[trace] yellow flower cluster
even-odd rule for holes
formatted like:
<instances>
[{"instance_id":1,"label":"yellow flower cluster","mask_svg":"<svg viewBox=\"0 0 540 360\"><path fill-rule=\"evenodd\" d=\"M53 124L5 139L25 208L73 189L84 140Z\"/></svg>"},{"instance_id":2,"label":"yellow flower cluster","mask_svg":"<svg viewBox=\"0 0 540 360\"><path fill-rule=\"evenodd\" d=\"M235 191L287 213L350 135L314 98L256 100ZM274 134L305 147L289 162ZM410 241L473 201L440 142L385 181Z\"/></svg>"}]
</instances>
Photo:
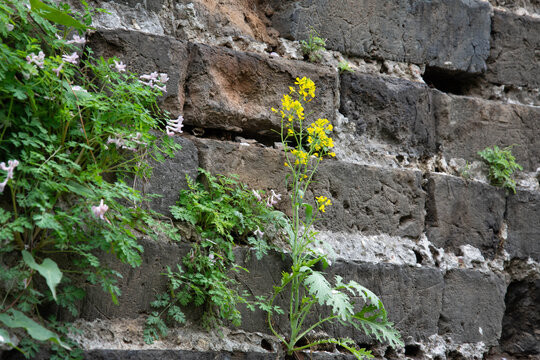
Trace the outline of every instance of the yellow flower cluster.
<instances>
[{"instance_id":1,"label":"yellow flower cluster","mask_svg":"<svg viewBox=\"0 0 540 360\"><path fill-rule=\"evenodd\" d=\"M296 157L295 164L296 165L300 164L305 165L307 164L308 158L308 154L305 152L301 150L299 150L293 149L295 150L291 150L291 154L295 156Z\"/></svg>"},{"instance_id":2,"label":"yellow flower cluster","mask_svg":"<svg viewBox=\"0 0 540 360\"><path fill-rule=\"evenodd\" d=\"M310 145L315 149L316 153L314 155L322 158L324 152L327 152L329 149L334 147L334 143L332 138L328 137L328 134L333 131L333 127L327 119L318 119L317 121L309 125L306 130L309 135L307 140ZM334 157L335 153L333 152L329 152L328 155Z\"/></svg>"},{"instance_id":3,"label":"yellow flower cluster","mask_svg":"<svg viewBox=\"0 0 540 360\"><path fill-rule=\"evenodd\" d=\"M330 206L332 205L331 200L324 196L318 196L320 197L316 197L317 202L319 205L319 207L318 207L320 211L325 212L325 206Z\"/></svg>"},{"instance_id":4,"label":"yellow flower cluster","mask_svg":"<svg viewBox=\"0 0 540 360\"><path fill-rule=\"evenodd\" d=\"M298 94L303 97L304 101L308 102L312 100L315 96L315 91L316 87L314 83L311 79L304 77L301 79L297 77L296 80L295 85L298 85L299 91L298 89ZM306 99L309 95L310 99Z\"/></svg>"}]
</instances>

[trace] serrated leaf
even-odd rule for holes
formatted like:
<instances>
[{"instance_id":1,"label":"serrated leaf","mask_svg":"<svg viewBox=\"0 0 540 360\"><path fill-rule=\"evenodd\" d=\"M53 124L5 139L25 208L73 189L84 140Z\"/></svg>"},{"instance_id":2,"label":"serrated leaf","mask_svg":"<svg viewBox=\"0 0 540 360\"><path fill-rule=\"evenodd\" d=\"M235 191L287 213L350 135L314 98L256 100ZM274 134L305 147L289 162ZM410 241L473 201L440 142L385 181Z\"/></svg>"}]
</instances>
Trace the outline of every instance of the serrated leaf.
<instances>
[{"instance_id":1,"label":"serrated leaf","mask_svg":"<svg viewBox=\"0 0 540 360\"><path fill-rule=\"evenodd\" d=\"M62 273L55 262L47 257L41 265L37 264L32 255L28 251L24 250L22 252L24 262L31 268L39 272L46 280L46 282L56 302L57 300L56 291L56 287L60 282L62 278Z\"/></svg>"},{"instance_id":2,"label":"serrated leaf","mask_svg":"<svg viewBox=\"0 0 540 360\"><path fill-rule=\"evenodd\" d=\"M317 271L312 271L310 275L308 275L304 281L304 283L308 289L308 292L315 297L320 305L325 304L331 295L332 288L329 283L325 278L323 274Z\"/></svg>"},{"instance_id":3,"label":"serrated leaf","mask_svg":"<svg viewBox=\"0 0 540 360\"><path fill-rule=\"evenodd\" d=\"M60 340L60 339L56 334L49 330L44 327L25 315L21 312L13 309L9 309L7 313L0 314L0 321L6 326L10 328L24 328L31 337L36 340L41 341L50 341L55 343L63 347L68 350L72 350L69 346Z\"/></svg>"}]
</instances>

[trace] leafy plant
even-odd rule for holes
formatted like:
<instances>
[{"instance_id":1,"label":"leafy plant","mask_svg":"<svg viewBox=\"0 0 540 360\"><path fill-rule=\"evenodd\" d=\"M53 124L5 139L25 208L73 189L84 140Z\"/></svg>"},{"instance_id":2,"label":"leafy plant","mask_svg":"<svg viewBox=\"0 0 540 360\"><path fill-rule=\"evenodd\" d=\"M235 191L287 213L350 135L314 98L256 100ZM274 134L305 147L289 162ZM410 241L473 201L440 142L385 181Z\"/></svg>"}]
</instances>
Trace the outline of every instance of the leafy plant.
<instances>
[{"instance_id":1,"label":"leafy plant","mask_svg":"<svg viewBox=\"0 0 540 360\"><path fill-rule=\"evenodd\" d=\"M300 41L302 51L304 56L311 62L317 62L321 60L322 56L321 51L325 50L326 42L325 38L321 38L315 29L311 27L309 37L307 41L304 40Z\"/></svg>"},{"instance_id":2,"label":"leafy plant","mask_svg":"<svg viewBox=\"0 0 540 360\"><path fill-rule=\"evenodd\" d=\"M354 72L354 70L347 61L341 61L338 65L339 73L348 72Z\"/></svg>"},{"instance_id":3,"label":"leafy plant","mask_svg":"<svg viewBox=\"0 0 540 360\"><path fill-rule=\"evenodd\" d=\"M162 153L173 154L178 148L168 136L162 137L158 148L156 135L149 130L159 128L159 121L167 122L167 116L159 112L156 101L167 80L166 74L149 74L150 82L143 83L117 59L95 58L85 44L84 32L92 20L86 2L82 2L87 10L82 17L72 12L69 6L30 0L30 6L23 0L1 0L0 5L0 108L0 200L0 343L19 349L28 357L45 342L58 351L69 349L69 355L75 356L68 341L52 330L63 328L41 317L37 307L51 300L76 315L74 302L81 299L85 292L72 285L71 277L83 275L90 283L99 283L117 304L119 291L115 284L117 273L101 266L98 256L100 252L113 252L121 261L134 266L140 265L143 248L137 241L136 232L155 236L163 231L178 238L171 226L154 219L158 214L145 210L140 206L146 199L137 191L126 184L126 179L150 175L150 170L144 161L147 156L163 159ZM26 332L27 336L16 347L9 329ZM179 119L175 122L168 120L167 133L179 132Z\"/></svg>"},{"instance_id":4,"label":"leafy plant","mask_svg":"<svg viewBox=\"0 0 540 360\"><path fill-rule=\"evenodd\" d=\"M372 292L354 281L345 282L338 275L331 282L319 268L326 268L329 264L327 255L317 248L319 242L312 227L326 207L331 206L331 200L322 195L316 197L316 205L306 202L305 196L321 161L328 156L336 156L332 151L334 144L330 134L334 128L327 119L319 119L307 126L303 107L315 97L315 84L309 78L296 79L297 88L291 88L290 93L283 96L281 109L271 109L281 115L281 137L287 161L285 165L289 170L288 178L290 182L292 210L292 224L287 229L292 261L290 272L282 274L281 283L274 287L274 294L269 304L271 307L278 295L289 290L289 310L287 314L290 326L288 337L277 333L273 326L273 314L268 312L268 323L271 330L284 344L289 354L323 344L335 344L346 348L359 359L366 357L373 357L369 351L358 349L351 339L322 339L311 342L306 338L309 333L326 323L337 323L350 325L381 341L387 341L392 347L404 345L399 335L388 320L386 311L380 299ZM317 305L327 309L329 314L319 316L318 320L309 323L309 316ZM352 297L362 298L362 302L356 306ZM299 341L304 339L307 344L299 345Z\"/></svg>"},{"instance_id":5,"label":"leafy plant","mask_svg":"<svg viewBox=\"0 0 540 360\"><path fill-rule=\"evenodd\" d=\"M511 152L513 145L502 149L495 145L491 148L488 147L478 153L487 165L488 165L489 169L488 177L492 185L502 187L515 193L516 182L513 178L513 173L517 170L523 170L522 166L516 163L515 158Z\"/></svg>"},{"instance_id":6,"label":"leafy plant","mask_svg":"<svg viewBox=\"0 0 540 360\"><path fill-rule=\"evenodd\" d=\"M228 321L237 327L241 323L241 314L237 308L239 304L244 304L251 309L257 306L266 308L264 299L259 297L253 302L247 293L238 291L238 282L228 274L232 272L248 271L234 264L233 246L240 244L248 244L254 248L259 260L271 247L267 240L270 234L276 234L279 230L279 224L287 221L282 212L273 210L273 206L281 196L273 191L266 201L262 199L264 194L254 190L250 190L235 178L220 175L214 176L205 170L199 169L199 181L195 182L187 176L189 190L181 190L179 205L171 207L171 212L176 219L184 221L192 225L199 235L199 240L192 245L192 250L182 259L183 267L178 264L176 272L168 268L166 275L169 280L169 293L157 295L157 300L150 305L159 310L152 313L147 319L144 333L145 341L150 343L162 336L166 336L168 331L167 323L185 323L185 316L180 307L190 304L204 308L202 323L204 327L211 328Z\"/></svg>"}]
</instances>

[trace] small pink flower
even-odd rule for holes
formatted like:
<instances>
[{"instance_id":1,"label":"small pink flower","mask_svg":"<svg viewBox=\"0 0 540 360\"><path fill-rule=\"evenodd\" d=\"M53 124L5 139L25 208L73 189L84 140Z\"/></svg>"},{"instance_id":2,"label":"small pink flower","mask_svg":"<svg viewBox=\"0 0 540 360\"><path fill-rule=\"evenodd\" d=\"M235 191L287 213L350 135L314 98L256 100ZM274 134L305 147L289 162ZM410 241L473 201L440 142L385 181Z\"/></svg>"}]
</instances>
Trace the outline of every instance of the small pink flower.
<instances>
[{"instance_id":1,"label":"small pink flower","mask_svg":"<svg viewBox=\"0 0 540 360\"><path fill-rule=\"evenodd\" d=\"M157 81L158 79L158 73L156 72L152 72L152 73L148 75L144 75L140 76L140 79L148 80L153 81Z\"/></svg>"},{"instance_id":2,"label":"small pink flower","mask_svg":"<svg viewBox=\"0 0 540 360\"><path fill-rule=\"evenodd\" d=\"M30 63L35 63L38 67L43 68L44 66L44 61L45 55L41 50L38 55L36 55L33 53L30 54L26 57L27 63L32 64Z\"/></svg>"},{"instance_id":3,"label":"small pink flower","mask_svg":"<svg viewBox=\"0 0 540 360\"><path fill-rule=\"evenodd\" d=\"M86 42L85 38L80 38L76 33L73 37L73 39L66 42L68 44L80 44L84 45Z\"/></svg>"},{"instance_id":4,"label":"small pink flower","mask_svg":"<svg viewBox=\"0 0 540 360\"><path fill-rule=\"evenodd\" d=\"M155 85L154 85L156 89L157 89L165 93L167 92L166 89L166 85L161 86Z\"/></svg>"},{"instance_id":5,"label":"small pink flower","mask_svg":"<svg viewBox=\"0 0 540 360\"><path fill-rule=\"evenodd\" d=\"M260 238L262 238L264 236L264 232L261 231L257 225L257 229L254 231L254 235Z\"/></svg>"},{"instance_id":6,"label":"small pink flower","mask_svg":"<svg viewBox=\"0 0 540 360\"><path fill-rule=\"evenodd\" d=\"M118 72L125 72L126 66L122 61L118 62L115 60L113 60L115 64L115 67Z\"/></svg>"},{"instance_id":7,"label":"small pink flower","mask_svg":"<svg viewBox=\"0 0 540 360\"><path fill-rule=\"evenodd\" d=\"M75 52L70 55L62 55L62 60L66 62L71 63L76 65L77 64L77 60L79 57L77 53Z\"/></svg>"},{"instance_id":8,"label":"small pink flower","mask_svg":"<svg viewBox=\"0 0 540 360\"><path fill-rule=\"evenodd\" d=\"M260 203L262 200L262 198L258 191L254 190L252 190L253 194Z\"/></svg>"},{"instance_id":9,"label":"small pink flower","mask_svg":"<svg viewBox=\"0 0 540 360\"><path fill-rule=\"evenodd\" d=\"M271 195L268 199L266 205L269 207L271 207L277 204L279 199L280 201L281 199L281 194L276 194L274 190L271 190Z\"/></svg>"},{"instance_id":10,"label":"small pink flower","mask_svg":"<svg viewBox=\"0 0 540 360\"><path fill-rule=\"evenodd\" d=\"M178 115L180 116L175 120L169 120L168 124L166 127L166 133L168 136L172 136L176 133L178 133L178 134L182 133L182 130L181 130L184 125L182 124L183 120L184 120L182 115Z\"/></svg>"},{"instance_id":11,"label":"small pink flower","mask_svg":"<svg viewBox=\"0 0 540 360\"><path fill-rule=\"evenodd\" d=\"M74 86L72 86L72 90L75 91L79 91L87 93L87 90L86 90L80 86L76 85Z\"/></svg>"},{"instance_id":12,"label":"small pink flower","mask_svg":"<svg viewBox=\"0 0 540 360\"><path fill-rule=\"evenodd\" d=\"M165 73L160 73L159 76L159 82L161 82L163 84L167 83L169 79L168 75Z\"/></svg>"},{"instance_id":13,"label":"small pink flower","mask_svg":"<svg viewBox=\"0 0 540 360\"><path fill-rule=\"evenodd\" d=\"M108 219L104 217L105 213L108 211L109 207L105 204L103 199L102 198L99 206L92 206L92 211L94 215L95 216L100 219L106 221L110 223Z\"/></svg>"},{"instance_id":14,"label":"small pink flower","mask_svg":"<svg viewBox=\"0 0 540 360\"><path fill-rule=\"evenodd\" d=\"M0 164L0 168L5 171L8 173L4 182L0 183L0 193L2 193L9 180L13 178L13 174L14 170L19 164L18 160L9 160L8 162L8 166L6 166L5 162L1 162Z\"/></svg>"},{"instance_id":15,"label":"small pink flower","mask_svg":"<svg viewBox=\"0 0 540 360\"><path fill-rule=\"evenodd\" d=\"M51 69L56 73L57 77L61 76L60 75L60 73L63 67L64 63L62 63L56 68Z\"/></svg>"}]
</instances>

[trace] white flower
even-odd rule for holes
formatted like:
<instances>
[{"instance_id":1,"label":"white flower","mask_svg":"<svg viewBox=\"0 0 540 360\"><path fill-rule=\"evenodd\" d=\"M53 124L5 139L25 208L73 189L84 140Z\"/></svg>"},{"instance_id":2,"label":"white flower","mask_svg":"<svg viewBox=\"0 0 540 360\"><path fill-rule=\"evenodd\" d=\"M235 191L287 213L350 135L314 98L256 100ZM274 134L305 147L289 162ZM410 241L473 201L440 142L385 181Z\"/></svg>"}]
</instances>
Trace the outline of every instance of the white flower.
<instances>
[{"instance_id":1,"label":"white flower","mask_svg":"<svg viewBox=\"0 0 540 360\"><path fill-rule=\"evenodd\" d=\"M159 82L160 82L164 84L168 82L169 78L167 74L165 73L160 73L159 78Z\"/></svg>"},{"instance_id":2,"label":"white flower","mask_svg":"<svg viewBox=\"0 0 540 360\"><path fill-rule=\"evenodd\" d=\"M161 86L155 85L155 88L165 93L167 92L166 89L166 85Z\"/></svg>"},{"instance_id":3,"label":"white flower","mask_svg":"<svg viewBox=\"0 0 540 360\"><path fill-rule=\"evenodd\" d=\"M261 231L257 225L257 229L254 231L254 235L260 238L262 238L264 236L264 232Z\"/></svg>"},{"instance_id":4,"label":"white flower","mask_svg":"<svg viewBox=\"0 0 540 360\"><path fill-rule=\"evenodd\" d=\"M0 193L2 193L9 180L13 178L13 174L14 170L19 164L18 160L9 160L8 162L8 166L6 166L5 162L1 162L0 164L0 168L5 171L8 173L4 182L0 183Z\"/></svg>"},{"instance_id":5,"label":"white flower","mask_svg":"<svg viewBox=\"0 0 540 360\"><path fill-rule=\"evenodd\" d=\"M7 24L6 25L7 31L10 32L14 29L14 25L10 23L9 23Z\"/></svg>"},{"instance_id":6,"label":"white flower","mask_svg":"<svg viewBox=\"0 0 540 360\"><path fill-rule=\"evenodd\" d=\"M180 116L175 120L169 120L168 124L166 127L166 133L168 136L172 136L176 133L180 134L181 132L182 134L183 121L184 120L182 115L178 115Z\"/></svg>"},{"instance_id":7,"label":"white flower","mask_svg":"<svg viewBox=\"0 0 540 360\"><path fill-rule=\"evenodd\" d=\"M38 55L36 55L33 53L30 54L26 57L27 63L32 64L30 63L35 63L38 67L43 68L44 66L44 62L45 54L42 52L44 51L40 51Z\"/></svg>"},{"instance_id":8,"label":"white flower","mask_svg":"<svg viewBox=\"0 0 540 360\"><path fill-rule=\"evenodd\" d=\"M253 194L260 203L262 200L262 198L258 191L254 190L252 190Z\"/></svg>"},{"instance_id":9,"label":"white flower","mask_svg":"<svg viewBox=\"0 0 540 360\"><path fill-rule=\"evenodd\" d=\"M109 207L105 204L103 199L102 198L99 206L92 206L92 211L94 215L95 216L100 219L105 221L110 222L104 216L104 214L108 211Z\"/></svg>"},{"instance_id":10,"label":"white flower","mask_svg":"<svg viewBox=\"0 0 540 360\"><path fill-rule=\"evenodd\" d=\"M126 66L122 61L118 62L115 60L113 60L115 64L115 67L118 72L125 72Z\"/></svg>"},{"instance_id":11,"label":"white flower","mask_svg":"<svg viewBox=\"0 0 540 360\"><path fill-rule=\"evenodd\" d=\"M70 55L62 55L62 60L66 62L71 63L76 65L77 64L77 60L79 57L77 53L75 52Z\"/></svg>"},{"instance_id":12,"label":"white flower","mask_svg":"<svg viewBox=\"0 0 540 360\"><path fill-rule=\"evenodd\" d=\"M66 42L68 44L80 44L84 45L86 42L85 38L80 38L76 33L73 37L73 39Z\"/></svg>"},{"instance_id":13,"label":"white flower","mask_svg":"<svg viewBox=\"0 0 540 360\"><path fill-rule=\"evenodd\" d=\"M280 201L281 199L281 194L276 194L274 190L271 190L271 195L268 199L266 205L269 207L271 207L277 204L279 199Z\"/></svg>"},{"instance_id":14,"label":"white flower","mask_svg":"<svg viewBox=\"0 0 540 360\"><path fill-rule=\"evenodd\" d=\"M156 72L152 72L151 74L147 75L141 75L140 78L141 79L152 81L157 81L158 79L158 73Z\"/></svg>"},{"instance_id":15,"label":"white flower","mask_svg":"<svg viewBox=\"0 0 540 360\"><path fill-rule=\"evenodd\" d=\"M79 91L87 93L87 90L86 90L80 86L76 85L74 86L72 86L72 90L75 91Z\"/></svg>"},{"instance_id":16,"label":"white flower","mask_svg":"<svg viewBox=\"0 0 540 360\"><path fill-rule=\"evenodd\" d=\"M53 73L54 71L59 78L60 74L60 73L63 67L64 63L62 63L56 68L51 69L53 70Z\"/></svg>"}]
</instances>

